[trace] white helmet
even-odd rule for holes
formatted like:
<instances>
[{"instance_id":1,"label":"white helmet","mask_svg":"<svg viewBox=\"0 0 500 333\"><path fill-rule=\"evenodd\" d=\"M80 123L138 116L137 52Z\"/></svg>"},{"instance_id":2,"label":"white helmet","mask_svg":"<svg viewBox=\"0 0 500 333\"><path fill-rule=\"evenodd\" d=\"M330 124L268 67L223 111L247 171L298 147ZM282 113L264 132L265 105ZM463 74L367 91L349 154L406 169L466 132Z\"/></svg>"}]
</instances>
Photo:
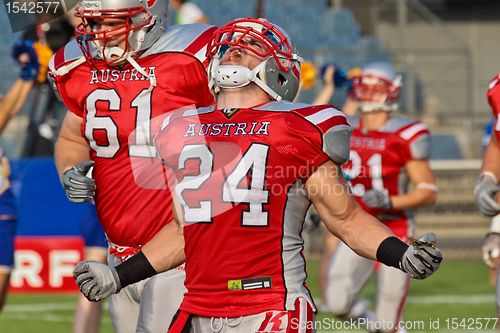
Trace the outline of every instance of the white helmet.
<instances>
[{"instance_id":1,"label":"white helmet","mask_svg":"<svg viewBox=\"0 0 500 333\"><path fill-rule=\"evenodd\" d=\"M76 8L75 16L82 18L82 23L76 27L75 32L78 41L86 58L91 61L96 54L93 50L97 50L97 55L109 64L121 62L130 55L140 51L146 50L152 46L154 42L158 40L166 28L168 12L168 0L80 0ZM125 23L106 30L100 30L94 20L99 19L108 19L110 18L125 19ZM115 46L111 47L107 45L109 38L115 38L125 34L126 45L124 50ZM110 60L115 55L118 59Z\"/></svg>"},{"instance_id":2,"label":"white helmet","mask_svg":"<svg viewBox=\"0 0 500 333\"><path fill-rule=\"evenodd\" d=\"M209 71L209 86L214 95L218 94L221 89L229 89L243 87L253 82L268 94L272 99L293 101L297 94L300 80L300 59L291 40L284 30L262 18L258 19L246 17L235 20L221 27L214 33L214 37L207 47L207 55L210 60ZM265 59L254 70L243 66L229 65L220 65L220 61L224 54L232 45L244 48ZM260 44L260 50L250 46L245 42L248 38Z\"/></svg>"},{"instance_id":3,"label":"white helmet","mask_svg":"<svg viewBox=\"0 0 500 333\"><path fill-rule=\"evenodd\" d=\"M362 112L383 111L389 112L397 110L401 86L402 86L401 77L389 63L381 62L375 62L367 65L363 68L360 75L354 78L353 92L359 108Z\"/></svg>"}]
</instances>

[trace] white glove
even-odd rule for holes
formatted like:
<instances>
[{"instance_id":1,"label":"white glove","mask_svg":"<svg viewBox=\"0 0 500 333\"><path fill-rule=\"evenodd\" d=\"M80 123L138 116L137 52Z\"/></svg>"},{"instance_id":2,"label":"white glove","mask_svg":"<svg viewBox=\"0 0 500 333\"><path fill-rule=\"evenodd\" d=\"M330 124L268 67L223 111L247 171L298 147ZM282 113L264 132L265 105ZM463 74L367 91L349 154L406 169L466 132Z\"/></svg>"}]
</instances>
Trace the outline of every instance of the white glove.
<instances>
[{"instance_id":1,"label":"white glove","mask_svg":"<svg viewBox=\"0 0 500 333\"><path fill-rule=\"evenodd\" d=\"M94 179L86 176L86 175L93 166L95 161L86 161L76 165L70 169L66 170L61 177L61 181L64 188L66 194L69 200L76 203L80 203L90 201L94 196L96 187Z\"/></svg>"},{"instance_id":2,"label":"white glove","mask_svg":"<svg viewBox=\"0 0 500 333\"><path fill-rule=\"evenodd\" d=\"M78 263L73 272L73 276L81 292L89 301L96 302L100 301L118 292L121 288L120 280L115 268L95 261L83 261Z\"/></svg>"},{"instance_id":3,"label":"white glove","mask_svg":"<svg viewBox=\"0 0 500 333\"><path fill-rule=\"evenodd\" d=\"M482 247L483 260L491 269L497 267L495 261L499 259L500 253L500 233L489 233L486 238Z\"/></svg>"},{"instance_id":4,"label":"white glove","mask_svg":"<svg viewBox=\"0 0 500 333\"><path fill-rule=\"evenodd\" d=\"M378 190L371 189L367 191L366 191L362 198L362 200L368 207L372 208L391 209L392 207L392 203L389 195L387 190L382 191Z\"/></svg>"},{"instance_id":5,"label":"white glove","mask_svg":"<svg viewBox=\"0 0 500 333\"><path fill-rule=\"evenodd\" d=\"M443 258L441 252L436 246L436 235L433 233L428 233L417 240L413 241L404 254L401 263L401 269L415 279L425 279L437 271Z\"/></svg>"},{"instance_id":6,"label":"white glove","mask_svg":"<svg viewBox=\"0 0 500 333\"><path fill-rule=\"evenodd\" d=\"M487 174L484 174L479 177L475 186L474 191L476 202L482 214L486 216L492 217L500 213L500 205L496 202L495 198L495 194L500 190L500 186L498 185L493 177Z\"/></svg>"}]
</instances>

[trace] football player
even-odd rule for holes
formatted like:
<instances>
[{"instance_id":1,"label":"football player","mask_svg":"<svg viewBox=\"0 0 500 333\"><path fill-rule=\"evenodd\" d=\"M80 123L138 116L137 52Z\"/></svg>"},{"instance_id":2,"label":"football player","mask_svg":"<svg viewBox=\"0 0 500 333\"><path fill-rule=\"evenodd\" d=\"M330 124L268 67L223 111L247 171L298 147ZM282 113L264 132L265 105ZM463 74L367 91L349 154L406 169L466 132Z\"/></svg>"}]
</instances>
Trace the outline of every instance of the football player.
<instances>
[{"instance_id":1,"label":"football player","mask_svg":"<svg viewBox=\"0 0 500 333\"><path fill-rule=\"evenodd\" d=\"M437 198L437 187L428 160L430 152L430 135L426 124L392 114L397 110L401 82L401 78L389 63L370 63L363 68L360 76L354 79L354 94L359 111L359 116L350 117L349 122L353 129L349 162L342 168L349 178L355 200L366 212L382 221L402 242L409 244L414 238L414 225L411 209L434 203ZM328 273L328 285L325 293L327 309L344 320L360 317L370 318L365 306L358 302L358 296L363 286L375 268L377 272L376 320L387 325L381 332L393 332L401 318L405 301L409 288L409 277L399 270L383 264L375 263L371 260L358 255L342 242L330 258ZM413 189L408 192L408 186L411 182Z\"/></svg>"},{"instance_id":2,"label":"football player","mask_svg":"<svg viewBox=\"0 0 500 333\"><path fill-rule=\"evenodd\" d=\"M11 272L14 265L14 242L17 226L17 212L14 197L10 187L9 174L10 176L10 166L8 160L0 149L0 242L2 245L0 248L0 311L1 311L6 301Z\"/></svg>"},{"instance_id":3,"label":"football player","mask_svg":"<svg viewBox=\"0 0 500 333\"><path fill-rule=\"evenodd\" d=\"M76 202L95 201L98 216L109 241L108 265L117 265L136 253L164 226L172 220L171 196L164 182L166 176L150 139L160 126L151 120L186 105L205 106L213 103L213 97L207 87L207 75L204 63L206 46L215 28L200 24L172 27L167 27L168 0L100 0L92 1L80 0L75 13L82 20L76 29L76 40L69 43L54 55L50 63L50 73L58 93L69 110L64 120L55 149L55 160L65 192L70 200ZM124 289L110 300L111 321L116 332L165 332L184 294L183 281L185 274L180 267ZM93 178L85 176L93 166Z\"/></svg>"},{"instance_id":4,"label":"football player","mask_svg":"<svg viewBox=\"0 0 500 333\"><path fill-rule=\"evenodd\" d=\"M153 274L176 265L185 259L187 293L168 332L312 332L315 307L310 293L305 283L306 275L301 233L306 212L312 201L326 227L362 255L401 269L416 278L424 278L436 271L442 258L435 246L435 236L429 235L417 245L409 246L395 237L389 229L365 212L352 198L339 166L348 159L350 128L344 115L328 105L316 106L286 102L294 100L299 86L300 60L290 39L282 29L263 19L244 18L233 21L218 29L208 47L210 87L217 97L216 105L173 114L167 118L155 141L161 160L173 170L176 182L173 186L180 220L184 227L176 223L169 224L136 255L115 269L98 263L81 262L73 272L81 291L91 299L98 300L143 277L143 271ZM178 246L185 243L184 252L178 251Z\"/></svg>"},{"instance_id":5,"label":"football player","mask_svg":"<svg viewBox=\"0 0 500 333\"><path fill-rule=\"evenodd\" d=\"M500 148L499 144L500 136L500 74L497 74L490 83L488 93L488 101L492 109L495 120L491 137L483 158L483 164L480 175L474 190L477 204L481 213L488 217L492 217L490 231L487 235L482 249L483 253L483 259L490 268L497 270L496 284L497 296L496 294L497 314L500 313L500 280L498 277L500 258L500 197L498 193L500 189L499 181L500 177Z\"/></svg>"}]
</instances>

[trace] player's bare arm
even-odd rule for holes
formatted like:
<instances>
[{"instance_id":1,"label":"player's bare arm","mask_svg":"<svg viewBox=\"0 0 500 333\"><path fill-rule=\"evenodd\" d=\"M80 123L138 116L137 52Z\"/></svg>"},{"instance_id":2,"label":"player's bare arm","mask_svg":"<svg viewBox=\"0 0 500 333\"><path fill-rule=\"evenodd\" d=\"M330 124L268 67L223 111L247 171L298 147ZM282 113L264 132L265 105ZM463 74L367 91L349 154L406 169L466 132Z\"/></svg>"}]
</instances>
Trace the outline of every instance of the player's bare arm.
<instances>
[{"instance_id":1,"label":"player's bare arm","mask_svg":"<svg viewBox=\"0 0 500 333\"><path fill-rule=\"evenodd\" d=\"M373 217L365 212L355 201L349 192L349 186L342 175L339 166L331 162L326 162L309 178L306 184L306 188L310 195L310 199L329 231L341 239L358 254L376 261L376 253L378 245L386 238L393 236L392 232L385 226Z\"/></svg>"},{"instance_id":2,"label":"player's bare arm","mask_svg":"<svg viewBox=\"0 0 500 333\"><path fill-rule=\"evenodd\" d=\"M94 163L90 160L88 147L84 139L80 134L80 126L82 122L82 118L70 112L67 112L55 147L55 162L65 192L69 200L76 203L86 202L92 200L95 193L96 186L94 180L87 176Z\"/></svg>"},{"instance_id":3,"label":"player's bare arm","mask_svg":"<svg viewBox=\"0 0 500 333\"><path fill-rule=\"evenodd\" d=\"M60 176L67 170L79 163L90 159L89 154L89 148L85 140L80 133L80 127L83 120L72 112L67 112L62 125L60 133L55 148L55 159L56 167Z\"/></svg>"},{"instance_id":4,"label":"player's bare arm","mask_svg":"<svg viewBox=\"0 0 500 333\"><path fill-rule=\"evenodd\" d=\"M408 273L411 277L421 279L428 277L439 268L442 258L440 251L436 247L436 236L430 233L409 246L394 236L392 232L375 218L367 213L355 202L350 193L349 188L337 165L330 161L323 164L307 181L306 186L310 199L329 231L341 239L358 254L372 260L377 260L389 266L398 268Z\"/></svg>"},{"instance_id":5,"label":"player's bare arm","mask_svg":"<svg viewBox=\"0 0 500 333\"><path fill-rule=\"evenodd\" d=\"M402 210L407 209L412 209L432 204L436 201L438 195L436 182L428 161L426 160L411 160L406 165L406 171L413 185L413 190L409 191L408 193L391 197L392 205L394 209Z\"/></svg>"}]
</instances>

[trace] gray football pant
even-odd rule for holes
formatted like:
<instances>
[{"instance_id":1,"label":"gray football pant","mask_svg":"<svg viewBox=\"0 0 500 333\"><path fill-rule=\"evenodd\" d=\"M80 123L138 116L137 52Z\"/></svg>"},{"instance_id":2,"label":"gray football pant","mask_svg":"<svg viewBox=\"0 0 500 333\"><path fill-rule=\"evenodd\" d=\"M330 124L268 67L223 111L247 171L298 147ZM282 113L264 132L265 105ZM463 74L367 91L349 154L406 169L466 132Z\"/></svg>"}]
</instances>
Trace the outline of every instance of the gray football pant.
<instances>
[{"instance_id":1,"label":"gray football pant","mask_svg":"<svg viewBox=\"0 0 500 333\"><path fill-rule=\"evenodd\" d=\"M154 276L150 278L126 287L117 294L110 297L109 310L112 323L115 333L166 333L170 325L172 318L179 308L183 296L186 290L184 286L185 274L184 270L176 270L174 269ZM119 260L112 256L108 256L108 262L113 262L116 266Z\"/></svg>"},{"instance_id":2,"label":"gray football pant","mask_svg":"<svg viewBox=\"0 0 500 333\"><path fill-rule=\"evenodd\" d=\"M336 315L343 315L348 313L358 298L362 288L374 270L374 262L358 255L343 243L341 242L335 252L331 259L328 271L328 284L326 294L326 301L329 311ZM377 274L376 320L385 323L395 323L396 320L401 320L402 312L405 300L408 293L409 285L409 279L407 275L398 269L380 264Z\"/></svg>"},{"instance_id":3,"label":"gray football pant","mask_svg":"<svg viewBox=\"0 0 500 333\"><path fill-rule=\"evenodd\" d=\"M289 312L278 320L272 320L267 323L262 324L267 317L267 312L263 312L258 314L234 318L207 317L193 316L190 333L243 333L266 332L300 332L309 333L313 331L304 329L313 325L314 315L312 310L306 299L301 297L296 303L297 311L293 314ZM274 313L280 313L279 310ZM293 315L295 317L289 317Z\"/></svg>"}]
</instances>

